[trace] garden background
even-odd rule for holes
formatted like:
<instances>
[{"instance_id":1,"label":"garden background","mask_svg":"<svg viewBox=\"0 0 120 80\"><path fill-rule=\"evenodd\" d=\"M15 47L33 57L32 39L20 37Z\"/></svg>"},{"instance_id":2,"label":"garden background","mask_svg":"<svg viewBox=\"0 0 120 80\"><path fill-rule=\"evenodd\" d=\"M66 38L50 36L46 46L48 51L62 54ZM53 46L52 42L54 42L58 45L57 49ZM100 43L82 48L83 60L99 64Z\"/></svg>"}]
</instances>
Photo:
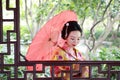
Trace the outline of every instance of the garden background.
<instances>
[{"instance_id":1,"label":"garden background","mask_svg":"<svg viewBox=\"0 0 120 80\"><path fill-rule=\"evenodd\" d=\"M20 0L20 36L21 34L20 46L21 54L25 56L30 43L36 34L45 23L55 15L59 13L64 10L74 10L78 16L78 21L83 30L83 35L80 44L76 47L81 51L82 51L85 56L87 60L95 60L93 61L100 60L114 60L119 61L120 59L120 0ZM6 63L13 63L14 59L12 55L10 56L5 56ZM5 24L6 27L4 27L4 38L6 35L6 31L12 29L11 24ZM10 17L12 16L6 13L4 16ZM3 50L5 48L0 46L0 49ZM22 70L21 68L20 70L20 76L22 76L21 72ZM3 5L4 5L6 0L3 0ZM13 40L15 39L14 34L12 38ZM11 5L9 6L15 6L13 5L12 4L12 0L11 1ZM0 77L3 77L5 75L0 75ZM115 67L119 69L120 69L119 67Z\"/></svg>"}]
</instances>

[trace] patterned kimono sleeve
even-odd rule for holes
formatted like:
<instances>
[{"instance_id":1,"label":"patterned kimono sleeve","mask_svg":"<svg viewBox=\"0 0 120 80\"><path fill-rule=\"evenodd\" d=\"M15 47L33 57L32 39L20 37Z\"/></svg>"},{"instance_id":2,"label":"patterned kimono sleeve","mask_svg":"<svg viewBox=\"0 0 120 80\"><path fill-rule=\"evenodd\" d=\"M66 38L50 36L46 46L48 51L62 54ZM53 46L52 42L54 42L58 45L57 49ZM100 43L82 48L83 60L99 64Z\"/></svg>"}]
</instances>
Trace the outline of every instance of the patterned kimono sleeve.
<instances>
[{"instance_id":1,"label":"patterned kimono sleeve","mask_svg":"<svg viewBox=\"0 0 120 80\"><path fill-rule=\"evenodd\" d=\"M69 67L67 66L55 66L54 69L54 75L55 73L56 77L60 77L61 75L61 71L64 70L69 70ZM65 57L61 51L58 52L57 50L55 53L52 54L54 54L52 58L52 60L55 60L62 61L66 58Z\"/></svg>"},{"instance_id":2,"label":"patterned kimono sleeve","mask_svg":"<svg viewBox=\"0 0 120 80\"><path fill-rule=\"evenodd\" d=\"M89 67L88 66L84 66L82 69L82 77L89 77ZM81 56L84 62L86 59L81 53L80 51Z\"/></svg>"},{"instance_id":3,"label":"patterned kimono sleeve","mask_svg":"<svg viewBox=\"0 0 120 80\"><path fill-rule=\"evenodd\" d=\"M82 68L82 77L89 77L89 68L90 67L86 66Z\"/></svg>"}]
</instances>

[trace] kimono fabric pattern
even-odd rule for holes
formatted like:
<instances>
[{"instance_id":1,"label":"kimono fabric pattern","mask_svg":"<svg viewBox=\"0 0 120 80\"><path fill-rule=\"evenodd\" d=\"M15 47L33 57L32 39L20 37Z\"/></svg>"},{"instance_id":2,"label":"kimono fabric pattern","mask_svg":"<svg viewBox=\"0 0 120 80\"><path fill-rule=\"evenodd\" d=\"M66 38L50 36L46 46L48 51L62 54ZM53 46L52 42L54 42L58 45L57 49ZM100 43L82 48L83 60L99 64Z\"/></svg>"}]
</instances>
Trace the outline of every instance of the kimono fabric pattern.
<instances>
[{"instance_id":1,"label":"kimono fabric pattern","mask_svg":"<svg viewBox=\"0 0 120 80\"><path fill-rule=\"evenodd\" d=\"M67 55L66 52L64 49L65 48L62 48L58 47L53 53L52 61L53 60L63 61L67 60L65 61L69 60L73 60L72 61L76 59L74 58L71 56L70 56L69 52ZM54 69L54 73L55 77L61 77L61 71L63 70L67 71L71 69L70 68L69 66L55 66ZM74 72L73 77L77 77L84 78L89 76L88 72L89 73L88 67L86 66L82 68L82 74L81 72L78 76L76 72L75 74ZM75 53L76 51L77 56L73 55L74 56L78 59L85 60L84 56L82 56L81 52L74 48ZM70 80L70 74L69 73L65 73L63 74L64 80ZM73 64L73 70L79 70L79 65L77 64Z\"/></svg>"}]
</instances>

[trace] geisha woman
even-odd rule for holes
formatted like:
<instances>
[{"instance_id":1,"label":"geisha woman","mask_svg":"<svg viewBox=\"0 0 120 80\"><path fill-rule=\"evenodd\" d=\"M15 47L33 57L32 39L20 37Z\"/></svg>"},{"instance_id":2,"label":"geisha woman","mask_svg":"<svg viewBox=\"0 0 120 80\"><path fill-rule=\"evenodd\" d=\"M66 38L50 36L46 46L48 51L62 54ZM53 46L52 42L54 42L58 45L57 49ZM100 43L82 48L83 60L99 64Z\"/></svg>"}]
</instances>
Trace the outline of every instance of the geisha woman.
<instances>
[{"instance_id":1,"label":"geisha woman","mask_svg":"<svg viewBox=\"0 0 120 80\"><path fill-rule=\"evenodd\" d=\"M79 23L78 25L77 21L68 21L64 26L62 30L61 35L62 39L66 40L65 41L65 43L62 47L58 46L59 47L55 50L54 50L52 54L53 54L52 60L57 60L59 61L64 60L62 61L66 60L70 60L74 61L77 60L84 61L85 59L81 52L74 47L77 46L79 44L82 34L82 28L81 30ZM60 77L61 75L61 71L64 70L70 70L70 67L66 66L55 66L54 69L54 74L56 77ZM87 68L86 66L82 68L82 72L80 73L73 74L73 77L88 77L88 72L89 74L88 70L88 66ZM67 73L66 73L63 75L64 79L65 80L70 80L70 75ZM78 64L74 64L73 66L73 70L78 70L79 66Z\"/></svg>"}]
</instances>

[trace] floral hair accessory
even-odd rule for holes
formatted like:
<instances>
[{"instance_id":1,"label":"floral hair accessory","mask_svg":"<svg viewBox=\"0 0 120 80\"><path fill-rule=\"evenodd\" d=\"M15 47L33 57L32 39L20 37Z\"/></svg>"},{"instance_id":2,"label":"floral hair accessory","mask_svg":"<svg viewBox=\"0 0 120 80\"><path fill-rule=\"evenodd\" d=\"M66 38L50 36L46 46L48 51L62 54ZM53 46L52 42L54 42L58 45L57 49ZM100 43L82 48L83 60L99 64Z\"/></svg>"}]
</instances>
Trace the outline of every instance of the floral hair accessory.
<instances>
[{"instance_id":1,"label":"floral hair accessory","mask_svg":"<svg viewBox=\"0 0 120 80\"><path fill-rule=\"evenodd\" d=\"M66 26L69 26L69 23L66 23Z\"/></svg>"}]
</instances>

